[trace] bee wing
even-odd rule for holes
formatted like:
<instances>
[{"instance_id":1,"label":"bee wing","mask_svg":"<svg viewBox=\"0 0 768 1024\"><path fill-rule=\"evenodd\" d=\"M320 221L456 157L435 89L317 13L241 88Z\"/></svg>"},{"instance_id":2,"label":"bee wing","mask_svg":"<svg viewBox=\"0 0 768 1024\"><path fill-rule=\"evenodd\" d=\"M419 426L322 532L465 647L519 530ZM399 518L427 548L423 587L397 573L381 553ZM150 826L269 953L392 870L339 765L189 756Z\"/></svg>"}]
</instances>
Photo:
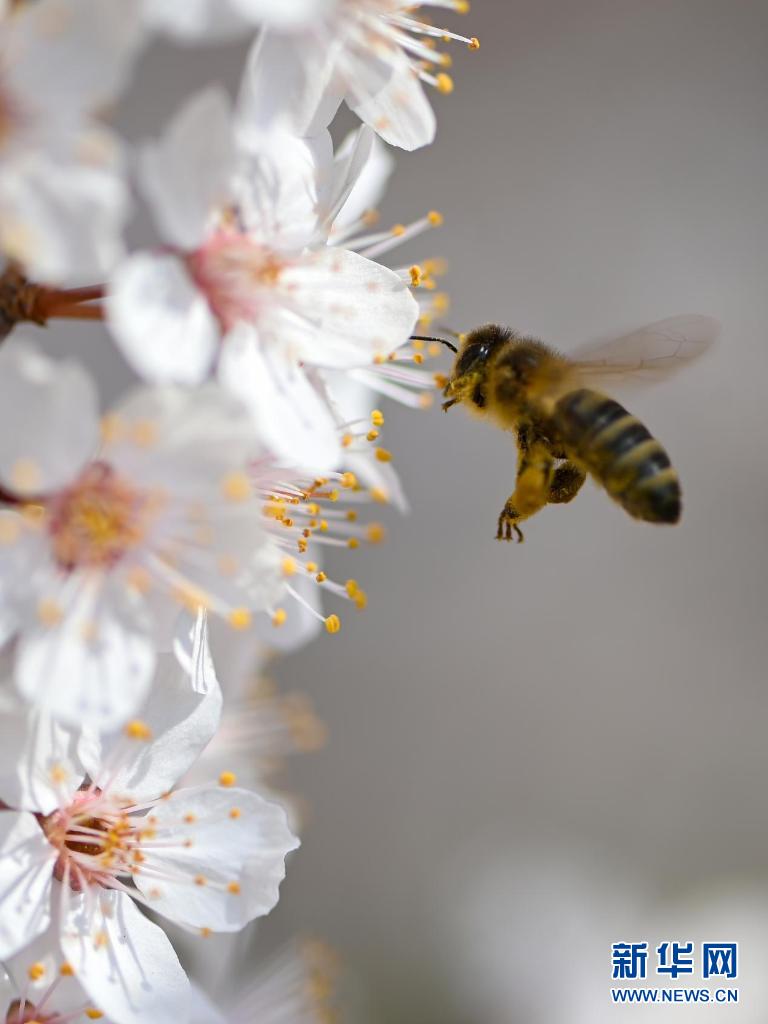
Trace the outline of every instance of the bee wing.
<instances>
[{"instance_id":1,"label":"bee wing","mask_svg":"<svg viewBox=\"0 0 768 1024\"><path fill-rule=\"evenodd\" d=\"M571 373L579 380L579 386L600 386L609 381L626 385L654 383L667 377L699 357L712 345L719 333L720 325L715 319L702 315L691 314L677 316L653 323L637 331L608 342L582 346L569 357Z\"/></svg>"}]
</instances>

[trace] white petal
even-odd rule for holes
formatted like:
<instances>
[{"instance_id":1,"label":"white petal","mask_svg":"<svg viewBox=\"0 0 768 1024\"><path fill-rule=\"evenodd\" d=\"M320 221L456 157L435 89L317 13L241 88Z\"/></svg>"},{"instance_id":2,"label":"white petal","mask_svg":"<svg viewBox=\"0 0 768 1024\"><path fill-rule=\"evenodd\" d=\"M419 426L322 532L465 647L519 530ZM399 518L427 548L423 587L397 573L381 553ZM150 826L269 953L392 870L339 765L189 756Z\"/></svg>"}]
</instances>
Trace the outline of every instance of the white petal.
<instances>
[{"instance_id":1,"label":"white petal","mask_svg":"<svg viewBox=\"0 0 768 1024\"><path fill-rule=\"evenodd\" d=\"M375 136L370 128L363 126L346 140L345 145L328 164L320 169L321 193L321 215L327 231L336 219L340 210L347 200L358 179L369 159Z\"/></svg>"},{"instance_id":2,"label":"white petal","mask_svg":"<svg viewBox=\"0 0 768 1024\"><path fill-rule=\"evenodd\" d=\"M65 723L90 725L105 731L116 729L135 714L150 686L156 658L148 623L142 621L142 607L128 605L126 597L115 587L102 586L98 578L82 573L74 573L46 598L62 609L62 618L54 624L35 623L26 629L18 641L15 676L19 692L30 702L43 706Z\"/></svg>"},{"instance_id":3,"label":"white petal","mask_svg":"<svg viewBox=\"0 0 768 1024\"><path fill-rule=\"evenodd\" d=\"M334 227L340 228L355 222L367 211L374 209L382 199L389 179L394 169L395 161L386 147L376 135L370 150L367 161L359 171L346 200L334 222ZM351 133L346 139L337 153L337 160L342 161L346 159L356 146L356 133Z\"/></svg>"},{"instance_id":4,"label":"white petal","mask_svg":"<svg viewBox=\"0 0 768 1024\"><path fill-rule=\"evenodd\" d=\"M209 624L206 612L200 608L190 624L191 614L184 615L178 624L181 632L174 638L173 651L179 664L188 675L192 691L203 696L219 689L219 685L209 643Z\"/></svg>"},{"instance_id":5,"label":"white petal","mask_svg":"<svg viewBox=\"0 0 768 1024\"><path fill-rule=\"evenodd\" d=\"M165 240L184 250L193 250L202 243L210 214L227 196L227 180L233 165L233 141L230 99L222 86L211 86L192 97L169 123L162 138L143 147L140 162L140 181Z\"/></svg>"},{"instance_id":6,"label":"white petal","mask_svg":"<svg viewBox=\"0 0 768 1024\"><path fill-rule=\"evenodd\" d=\"M191 1010L190 1024L228 1024L228 1017L221 1011L216 1003L208 997L204 990L192 981L191 986L190 1000Z\"/></svg>"},{"instance_id":7,"label":"white petal","mask_svg":"<svg viewBox=\"0 0 768 1024\"><path fill-rule=\"evenodd\" d=\"M206 300L190 279L178 258L172 255L140 254L132 256L122 263L112 277L106 305L108 320L121 351L136 371L147 379L160 383L178 382L188 384L200 383L208 374L214 358L219 337L219 328Z\"/></svg>"},{"instance_id":8,"label":"white petal","mask_svg":"<svg viewBox=\"0 0 768 1024\"><path fill-rule=\"evenodd\" d=\"M323 628L323 622L300 602L293 599L288 595L284 600L285 609L287 617L283 625L277 628L273 625L271 616L260 616L256 621L256 631L262 642L268 648L287 653L301 648L317 637ZM321 612L322 608L320 588L311 576L303 575L291 581L292 588L316 611ZM308 557L319 564L320 560L316 551L312 550ZM345 457L344 466L348 465Z\"/></svg>"},{"instance_id":9,"label":"white petal","mask_svg":"<svg viewBox=\"0 0 768 1024\"><path fill-rule=\"evenodd\" d=\"M330 162L333 153L330 135L326 132L310 141L279 131L260 133L240 128L238 132L240 159L237 173L232 180L232 192L245 228L255 240L263 240L269 247L291 252L311 244L318 234L318 208L320 201L317 188L319 168L326 159Z\"/></svg>"},{"instance_id":10,"label":"white petal","mask_svg":"<svg viewBox=\"0 0 768 1024\"><path fill-rule=\"evenodd\" d=\"M420 81L405 58L397 62L390 75L380 87L364 91L354 89L354 81L350 82L351 90L346 99L349 105L365 123L371 125L380 137L389 144L411 151L429 144L434 140L436 128L434 113ZM369 71L372 65L367 64Z\"/></svg>"},{"instance_id":11,"label":"white petal","mask_svg":"<svg viewBox=\"0 0 768 1024\"><path fill-rule=\"evenodd\" d=\"M13 807L45 814L51 813L67 795L76 791L86 773L77 753L77 733L55 722L45 710L31 709L23 704L6 683L0 693L0 800Z\"/></svg>"},{"instance_id":12,"label":"white petal","mask_svg":"<svg viewBox=\"0 0 768 1024\"><path fill-rule=\"evenodd\" d=\"M336 467L341 449L339 436L330 412L297 363L277 350L262 351L255 332L243 324L228 333L218 367L220 383L248 405L259 435L274 454L291 465L321 473L330 471Z\"/></svg>"},{"instance_id":13,"label":"white petal","mask_svg":"<svg viewBox=\"0 0 768 1024\"><path fill-rule=\"evenodd\" d=\"M96 892L95 908L90 912L88 897L82 894L68 893L68 909L62 922L62 948L78 979L97 1007L110 1018L120 1024L178 1024L187 1018L189 990L187 979L172 946L162 930L146 918L126 894L102 889Z\"/></svg>"},{"instance_id":14,"label":"white petal","mask_svg":"<svg viewBox=\"0 0 768 1024\"><path fill-rule=\"evenodd\" d=\"M252 31L252 23L225 0L186 0L182 3L177 0L143 0L144 19L150 29L166 33L182 43L201 42L210 42L229 39L246 30Z\"/></svg>"},{"instance_id":15,"label":"white petal","mask_svg":"<svg viewBox=\"0 0 768 1024\"><path fill-rule=\"evenodd\" d=\"M252 48L245 71L238 101L238 114L241 122L256 128L276 127L299 136L313 136L330 124L343 98L344 90L337 77L337 58L343 47L339 39L326 43L314 33L282 35L262 32Z\"/></svg>"},{"instance_id":16,"label":"white petal","mask_svg":"<svg viewBox=\"0 0 768 1024\"><path fill-rule=\"evenodd\" d=\"M138 718L151 729L151 739L147 741L132 739L120 735L104 743L101 764L89 765L89 774L100 787L108 787L114 793L129 796L137 802L157 797L171 789L193 764L216 732L221 715L222 697L218 684L212 685L207 694L195 693L191 686L189 678L171 653L158 656L158 667L148 699L138 712Z\"/></svg>"},{"instance_id":17,"label":"white petal","mask_svg":"<svg viewBox=\"0 0 768 1024\"><path fill-rule=\"evenodd\" d=\"M30 814L3 810L0 814L0 895L3 909L0 918L0 958L5 958L25 946L47 929L50 919L50 906L53 868L57 857L56 851L48 842L35 818Z\"/></svg>"},{"instance_id":18,"label":"white petal","mask_svg":"<svg viewBox=\"0 0 768 1024\"><path fill-rule=\"evenodd\" d=\"M97 393L92 380L85 370L73 361L52 360L38 352L27 339L17 338L0 350L0 416L3 426L0 430L0 481L5 488L19 494L37 496L52 492L71 482L95 451L99 436L99 417Z\"/></svg>"},{"instance_id":19,"label":"white petal","mask_svg":"<svg viewBox=\"0 0 768 1024\"><path fill-rule=\"evenodd\" d=\"M138 5L132 0L48 0L45 4L24 5L14 15L9 34L9 59L4 64L11 88L26 100L49 110L52 121L68 112L96 110L114 98L126 81L139 40Z\"/></svg>"},{"instance_id":20,"label":"white petal","mask_svg":"<svg viewBox=\"0 0 768 1024\"><path fill-rule=\"evenodd\" d=\"M161 890L150 899L153 909L179 923L215 931L236 931L253 919L269 912L277 903L280 883L285 875L285 856L300 845L289 829L284 809L243 788L201 787L177 791L153 809L155 839L143 846L146 869L157 868L168 880L153 882L150 874L145 883L140 871L133 880L147 895L152 888ZM228 891L233 882L239 891Z\"/></svg>"},{"instance_id":21,"label":"white petal","mask_svg":"<svg viewBox=\"0 0 768 1024\"><path fill-rule=\"evenodd\" d=\"M264 24L276 29L292 30L305 25L310 25L329 11L335 6L335 0L280 0L279 4L272 0L230 0L232 6L250 20Z\"/></svg>"},{"instance_id":22,"label":"white petal","mask_svg":"<svg viewBox=\"0 0 768 1024\"><path fill-rule=\"evenodd\" d=\"M92 282L111 270L123 253L122 230L128 211L128 196L112 138L108 133L92 131L78 142L79 153L65 156L38 151L26 153L9 162L0 173L0 244L6 254L20 263L32 278L52 284Z\"/></svg>"},{"instance_id":23,"label":"white petal","mask_svg":"<svg viewBox=\"0 0 768 1024\"><path fill-rule=\"evenodd\" d=\"M284 318L279 324L279 341L290 348L293 357L309 364L327 368L349 368L369 364L376 356L385 357L405 343L412 331L419 313L417 303L404 281L391 270L348 250L327 248L307 256L302 262L285 269L282 283L293 290L294 305L301 317Z\"/></svg>"}]
</instances>

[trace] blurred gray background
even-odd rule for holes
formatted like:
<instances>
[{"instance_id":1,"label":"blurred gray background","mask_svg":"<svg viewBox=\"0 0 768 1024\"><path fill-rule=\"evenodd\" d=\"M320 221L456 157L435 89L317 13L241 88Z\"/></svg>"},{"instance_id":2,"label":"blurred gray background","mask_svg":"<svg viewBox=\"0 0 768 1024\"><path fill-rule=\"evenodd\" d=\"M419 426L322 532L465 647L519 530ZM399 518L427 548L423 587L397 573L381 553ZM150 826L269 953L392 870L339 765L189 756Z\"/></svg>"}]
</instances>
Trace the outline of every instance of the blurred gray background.
<instances>
[{"instance_id":1,"label":"blurred gray background","mask_svg":"<svg viewBox=\"0 0 768 1024\"><path fill-rule=\"evenodd\" d=\"M387 547L334 560L337 577L359 576L371 596L366 615L347 614L340 637L324 637L276 667L281 683L310 692L331 733L327 749L294 762L289 781L310 806L302 848L292 860L279 909L260 931L265 949L301 927L323 935L340 949L362 995L359 1018L378 1024L532 1020L512 1004L502 1009L472 987L472 965L493 963L496 976L510 976L536 902L520 917L513 899L494 930L482 928L483 906L501 906L521 877L516 865L555 858L582 902L555 899L559 883L539 887L555 903L547 918L550 938L564 929L578 946L593 906L573 864L586 864L609 905L627 893L616 872L653 891L660 904L768 877L768 626L768 479L764 441L768 432L768 4L751 0L477 0L469 17L450 23L481 38L480 53L454 52L456 92L437 101L438 143L423 153L401 154L382 212L384 223L409 220L434 207L446 213L446 225L402 253L406 260L441 254L450 261L451 323L458 331L492 319L535 334L565 349L681 312L709 312L724 323L718 349L684 374L633 399L631 408L666 445L682 477L686 504L683 525L670 530L634 523L590 484L572 506L548 509L529 524L523 547L494 541L496 513L513 486L514 450L511 438L456 411L416 413L386 404L385 443L393 452L414 510L408 518L390 517ZM192 85L218 78L234 85L243 52L236 47L187 52L158 47L144 59L136 88L119 112L120 125L135 138L155 131ZM115 354L91 334L80 345L118 388ZM596 964L604 1019L612 1019L607 961Z\"/></svg>"}]
</instances>

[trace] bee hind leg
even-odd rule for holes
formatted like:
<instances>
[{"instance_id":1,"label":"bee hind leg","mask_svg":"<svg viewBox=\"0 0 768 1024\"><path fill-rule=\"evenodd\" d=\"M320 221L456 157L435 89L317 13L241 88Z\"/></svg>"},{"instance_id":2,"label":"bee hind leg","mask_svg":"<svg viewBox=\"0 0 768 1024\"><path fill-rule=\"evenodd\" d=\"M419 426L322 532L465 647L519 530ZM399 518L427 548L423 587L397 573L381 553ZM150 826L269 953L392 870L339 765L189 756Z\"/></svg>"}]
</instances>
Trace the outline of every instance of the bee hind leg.
<instances>
[{"instance_id":1,"label":"bee hind leg","mask_svg":"<svg viewBox=\"0 0 768 1024\"><path fill-rule=\"evenodd\" d=\"M513 530L519 544L524 541L524 535L517 522L521 517L508 500L498 518L496 540L512 541L513 537Z\"/></svg>"},{"instance_id":2,"label":"bee hind leg","mask_svg":"<svg viewBox=\"0 0 768 1024\"><path fill-rule=\"evenodd\" d=\"M554 476L554 459L547 445L540 440L526 446L521 446L515 490L504 505L498 520L496 539L510 541L514 532L520 544L524 539L519 523L535 514L548 503Z\"/></svg>"},{"instance_id":3,"label":"bee hind leg","mask_svg":"<svg viewBox=\"0 0 768 1024\"><path fill-rule=\"evenodd\" d=\"M564 461L555 470L550 486L548 498L548 503L568 503L575 498L585 481L586 475L579 467L568 461Z\"/></svg>"}]
</instances>

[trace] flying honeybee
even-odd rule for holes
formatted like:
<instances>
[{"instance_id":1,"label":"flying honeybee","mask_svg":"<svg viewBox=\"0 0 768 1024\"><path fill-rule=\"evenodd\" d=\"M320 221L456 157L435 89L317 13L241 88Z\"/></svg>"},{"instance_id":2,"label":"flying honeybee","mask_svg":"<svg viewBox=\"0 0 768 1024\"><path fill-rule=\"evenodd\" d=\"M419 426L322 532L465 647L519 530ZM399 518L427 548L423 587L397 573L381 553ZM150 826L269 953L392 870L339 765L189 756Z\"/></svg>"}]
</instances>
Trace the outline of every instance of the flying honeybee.
<instances>
[{"instance_id":1,"label":"flying honeybee","mask_svg":"<svg viewBox=\"0 0 768 1024\"><path fill-rule=\"evenodd\" d=\"M709 317L688 314L658 322L611 342L583 348L568 358L536 339L520 336L511 329L493 324L482 326L461 337L459 349L442 339L422 339L440 341L457 353L452 373L444 389L444 411L461 402L516 434L518 453L516 487L498 516L497 540L524 539L519 525L549 503L564 504L574 499L588 474L634 518L655 523L675 524L681 516L681 490L678 475L663 447L637 418L597 388L610 382L626 384L660 380L698 357L715 339L719 325Z\"/></svg>"}]
</instances>

